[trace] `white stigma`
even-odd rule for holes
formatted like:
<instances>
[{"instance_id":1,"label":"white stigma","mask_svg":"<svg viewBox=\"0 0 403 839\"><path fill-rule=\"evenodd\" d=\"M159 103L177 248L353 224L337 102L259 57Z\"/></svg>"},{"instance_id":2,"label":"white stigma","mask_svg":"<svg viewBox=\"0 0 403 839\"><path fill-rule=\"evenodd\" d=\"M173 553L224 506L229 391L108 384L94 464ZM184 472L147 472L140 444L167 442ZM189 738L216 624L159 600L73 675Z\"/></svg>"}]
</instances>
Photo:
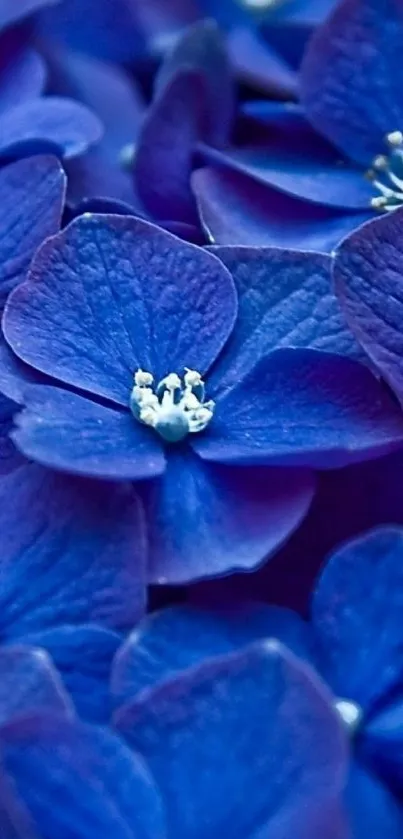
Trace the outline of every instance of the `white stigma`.
<instances>
[{"instance_id":1,"label":"white stigma","mask_svg":"<svg viewBox=\"0 0 403 839\"><path fill-rule=\"evenodd\" d=\"M378 155L373 160L371 169L366 173L369 179L380 194L370 200L370 204L373 209L384 211L391 211L403 205L403 133L400 131L393 131L386 136L385 141L388 147L388 154Z\"/></svg>"},{"instance_id":2,"label":"white stigma","mask_svg":"<svg viewBox=\"0 0 403 839\"><path fill-rule=\"evenodd\" d=\"M268 11L276 8L284 4L285 0L241 0L242 5L244 5L248 9L252 11Z\"/></svg>"},{"instance_id":3,"label":"white stigma","mask_svg":"<svg viewBox=\"0 0 403 839\"><path fill-rule=\"evenodd\" d=\"M184 439L188 434L197 433L205 429L213 417L215 403L211 400L205 402L205 385L199 372L185 368L185 373L182 380L176 373L170 373L155 386L152 374L141 369L137 370L134 376L134 384L130 399L130 405L133 415L142 423L152 428L167 442L178 442Z\"/></svg>"},{"instance_id":4,"label":"white stigma","mask_svg":"<svg viewBox=\"0 0 403 839\"><path fill-rule=\"evenodd\" d=\"M355 703L349 700L340 699L335 702L335 707L344 723L351 734L355 732L362 718L362 709Z\"/></svg>"}]
</instances>

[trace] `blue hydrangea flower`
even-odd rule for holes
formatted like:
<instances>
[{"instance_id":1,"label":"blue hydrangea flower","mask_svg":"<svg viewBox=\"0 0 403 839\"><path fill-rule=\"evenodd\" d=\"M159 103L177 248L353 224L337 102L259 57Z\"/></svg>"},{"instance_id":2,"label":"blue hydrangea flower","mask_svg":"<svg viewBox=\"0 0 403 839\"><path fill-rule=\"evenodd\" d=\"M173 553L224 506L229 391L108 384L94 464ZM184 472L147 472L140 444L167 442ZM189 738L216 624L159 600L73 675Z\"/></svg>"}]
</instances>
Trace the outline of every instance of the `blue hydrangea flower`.
<instances>
[{"instance_id":1,"label":"blue hydrangea flower","mask_svg":"<svg viewBox=\"0 0 403 839\"><path fill-rule=\"evenodd\" d=\"M19 30L3 33L0 37L0 163L32 153L51 150L64 157L69 158L84 152L90 145L98 140L101 134L101 126L98 119L85 107L79 103L69 99L55 96L42 96L46 79L46 72L42 58L26 42L26 37Z\"/></svg>"},{"instance_id":2,"label":"blue hydrangea flower","mask_svg":"<svg viewBox=\"0 0 403 839\"><path fill-rule=\"evenodd\" d=\"M274 201L273 189L280 194L280 206L290 207L292 227L295 217L306 212L318 226L326 216L348 212L349 216L341 219L340 235L346 232L349 221L356 226L363 220L362 214L377 213L383 209L393 209L403 201L402 158L403 147L402 126L402 97L398 79L403 23L402 6L394 0L381 4L375 0L343 0L329 17L316 31L305 54L301 72L300 95L307 122L300 116L281 137L267 136L265 143L219 154L213 150L206 153L215 170L198 186L211 221L212 235L215 231L214 219L222 207L225 218L223 192L228 186L234 208L232 215L247 217L253 198L253 186L248 186L249 179L270 188L268 195L269 209L254 213L254 225L262 242L264 219L270 220L270 207ZM284 113L274 114L270 103L255 103L254 117L277 127L280 119L284 126ZM222 179L221 167L232 172L232 178ZM222 239L218 220L217 241L229 241ZM257 198L265 192L255 188ZM232 221L230 208L227 226ZM356 220L350 213L361 214Z\"/></svg>"},{"instance_id":3,"label":"blue hydrangea flower","mask_svg":"<svg viewBox=\"0 0 403 839\"><path fill-rule=\"evenodd\" d=\"M279 546L305 515L313 494L312 468L328 469L376 457L403 446L402 412L367 368L352 359L314 349L286 349L291 343L334 350L355 345L340 318L330 291L327 257L259 251L227 257L238 288L224 264L212 253L184 242L147 222L131 217L87 215L76 220L60 234L48 240L36 254L28 280L12 292L3 317L4 336L15 355L1 351L1 386L5 394L23 406L12 438L27 457L55 469L103 479L135 481L146 509L151 553L149 579L167 583L254 567Z\"/></svg>"},{"instance_id":4,"label":"blue hydrangea flower","mask_svg":"<svg viewBox=\"0 0 403 839\"><path fill-rule=\"evenodd\" d=\"M402 690L403 666L401 658L402 638L402 570L403 530L386 527L376 530L336 551L327 563L315 587L309 624L289 610L257 603L226 600L223 605L213 608L175 607L150 616L131 636L117 656L114 667L112 685L116 702L126 708L131 701L135 709L135 737L129 742L145 744L152 754L151 728L146 712L158 716L157 705L151 702L147 709L149 692L163 698L175 691L175 686L192 679L191 675L202 661L207 669L212 657L229 655L229 651L246 649L254 641L275 637L316 670L332 690L334 706L344 723L346 738L350 743L350 775L345 795L354 838L387 836L396 839L402 835L403 810L399 802L403 781L402 755L400 747L402 735ZM123 710L124 730L131 732L131 710ZM147 708L145 714L138 714L138 706ZM158 766L158 755L153 757Z\"/></svg>"},{"instance_id":5,"label":"blue hydrangea flower","mask_svg":"<svg viewBox=\"0 0 403 839\"><path fill-rule=\"evenodd\" d=\"M0 11L0 31L11 25L12 25L44 7L58 1L56 0L2 0Z\"/></svg>"},{"instance_id":6,"label":"blue hydrangea flower","mask_svg":"<svg viewBox=\"0 0 403 839\"><path fill-rule=\"evenodd\" d=\"M25 712L0 725L0 744L7 785L0 774L2 812L18 824L29 824L40 836L73 836L77 839L125 839L130 836L166 839L183 836L191 839L218 838L227 829L235 839L260 834L272 839L294 835L307 837L324 836L341 839L346 836L340 793L344 783L347 755L341 724L332 709L328 695L311 674L278 644L264 642L202 663L168 684L131 697L131 702L116 710L115 723L117 733L72 719L68 708L52 707L48 698L41 713L25 705Z\"/></svg>"},{"instance_id":7,"label":"blue hydrangea flower","mask_svg":"<svg viewBox=\"0 0 403 839\"><path fill-rule=\"evenodd\" d=\"M129 487L122 484L114 487L81 479L66 479L34 465L24 465L11 474L0 478L0 528L2 536L0 558L0 667L1 671L0 720L13 716L21 703L42 706L41 696L48 689L53 697L55 683L63 685L72 698L79 713L86 718L100 720L109 718L108 677L112 658L121 639L121 632L139 621L145 610L145 536L142 512ZM63 679L56 675L55 666Z\"/></svg>"}]
</instances>

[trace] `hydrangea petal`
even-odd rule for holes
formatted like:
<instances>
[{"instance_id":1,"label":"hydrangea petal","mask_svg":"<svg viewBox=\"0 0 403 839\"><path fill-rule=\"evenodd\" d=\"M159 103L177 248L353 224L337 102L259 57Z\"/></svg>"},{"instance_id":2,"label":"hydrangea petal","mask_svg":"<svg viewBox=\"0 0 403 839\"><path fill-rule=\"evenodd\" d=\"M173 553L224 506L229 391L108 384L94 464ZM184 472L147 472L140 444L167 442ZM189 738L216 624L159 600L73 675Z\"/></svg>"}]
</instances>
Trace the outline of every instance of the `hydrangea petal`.
<instances>
[{"instance_id":1,"label":"hydrangea petal","mask_svg":"<svg viewBox=\"0 0 403 839\"><path fill-rule=\"evenodd\" d=\"M127 406L133 384L133 373L140 367L153 373L157 380L174 371L182 372L185 366L204 372L211 365L231 332L236 315L236 297L232 278L216 257L144 221L129 216L90 216L76 219L64 232L44 245L35 258L28 281L13 292L6 308L3 327L6 339L20 358L43 372Z\"/></svg>"},{"instance_id":2,"label":"hydrangea petal","mask_svg":"<svg viewBox=\"0 0 403 839\"><path fill-rule=\"evenodd\" d=\"M303 62L301 84L302 100L309 118L316 128L336 144L350 157L363 164L369 164L374 156L382 153L385 135L400 128L403 123L403 103L399 76L401 61L401 42L403 27L403 10L400 0L385 0L380 4L378 0L345 0L337 5L333 13L316 32L311 41Z\"/></svg>"},{"instance_id":3,"label":"hydrangea petal","mask_svg":"<svg viewBox=\"0 0 403 839\"><path fill-rule=\"evenodd\" d=\"M2 308L9 293L14 287L24 280L31 260L35 252L47 237L57 232L60 226L63 207L66 179L62 168L57 158L37 156L13 163L0 171L0 308Z\"/></svg>"},{"instance_id":4,"label":"hydrangea petal","mask_svg":"<svg viewBox=\"0 0 403 839\"><path fill-rule=\"evenodd\" d=\"M37 146L40 151L51 146L67 159L83 153L101 137L102 129L99 119L80 103L68 99L48 96L14 107L0 117L0 158L24 156L28 148L34 152Z\"/></svg>"},{"instance_id":5,"label":"hydrangea petal","mask_svg":"<svg viewBox=\"0 0 403 839\"><path fill-rule=\"evenodd\" d=\"M202 222L211 242L220 245L269 246L287 247L297 249L330 252L349 233L374 215L372 211L366 214L342 213L286 195L267 184L260 183L242 173L218 168L206 167L196 171L192 177L192 184Z\"/></svg>"},{"instance_id":6,"label":"hydrangea petal","mask_svg":"<svg viewBox=\"0 0 403 839\"><path fill-rule=\"evenodd\" d=\"M51 660L44 650L27 646L15 646L1 649L0 654L0 725L28 713L38 710L70 716L74 715L73 706L57 671L53 666Z\"/></svg>"},{"instance_id":7,"label":"hydrangea petal","mask_svg":"<svg viewBox=\"0 0 403 839\"><path fill-rule=\"evenodd\" d=\"M240 652L212 659L153 690L142 692L137 701L124 707L116 717L118 728L133 747L145 757L160 788L166 809L168 828L172 835L184 834L191 839L205 836L206 832L214 839L229 830L233 839L249 836L278 839L295 834L304 839L317 835L333 836L331 821L335 816L335 803L343 782L345 754L344 737L328 702L327 696L295 659L276 644L265 642L251 645ZM345 836L341 829L334 836Z\"/></svg>"},{"instance_id":8,"label":"hydrangea petal","mask_svg":"<svg viewBox=\"0 0 403 839\"><path fill-rule=\"evenodd\" d=\"M16 790L27 808L40 835L56 837L74 836L78 839L129 839L135 835L139 839L164 839L165 831L161 804L154 784L142 763L117 736L105 729L76 721L68 721L56 715L37 714L4 726L0 729L0 740L3 764Z\"/></svg>"},{"instance_id":9,"label":"hydrangea petal","mask_svg":"<svg viewBox=\"0 0 403 839\"><path fill-rule=\"evenodd\" d=\"M32 49L27 47L24 37L17 30L11 33L7 32L0 37L0 114L5 113L8 109L28 102L40 96L44 89L46 78L46 70L44 62L40 55Z\"/></svg>"},{"instance_id":10,"label":"hydrangea petal","mask_svg":"<svg viewBox=\"0 0 403 839\"><path fill-rule=\"evenodd\" d=\"M64 623L79 624L90 620L110 629L131 628L143 614L145 606L145 537L142 513L130 486L105 484L60 476L32 465L28 465L0 480L0 530L3 535L0 565L2 584L0 594L1 635L5 640L14 642L27 634L54 628Z\"/></svg>"},{"instance_id":11,"label":"hydrangea petal","mask_svg":"<svg viewBox=\"0 0 403 839\"><path fill-rule=\"evenodd\" d=\"M6 28L17 21L37 11L43 7L59 2L59 0L2 0L0 12L0 29Z\"/></svg>"},{"instance_id":12,"label":"hydrangea petal","mask_svg":"<svg viewBox=\"0 0 403 839\"><path fill-rule=\"evenodd\" d=\"M302 465L324 469L334 468L377 457L403 447L403 415L388 393L367 368L352 359L308 349L282 349L267 355L238 385L217 401L214 418L207 433L192 442L193 447L204 458L224 463Z\"/></svg>"},{"instance_id":13,"label":"hydrangea petal","mask_svg":"<svg viewBox=\"0 0 403 839\"><path fill-rule=\"evenodd\" d=\"M365 737L362 749L365 758L376 770L379 776L383 778L386 784L397 791L401 790L403 786L403 763L402 756L403 734L402 730L403 710L403 695L402 680L399 678L399 683L390 700L386 699L386 704L381 701L365 724ZM403 823L403 812L401 818Z\"/></svg>"},{"instance_id":14,"label":"hydrangea petal","mask_svg":"<svg viewBox=\"0 0 403 839\"><path fill-rule=\"evenodd\" d=\"M403 571L400 559L403 549L403 529L383 528L358 538L333 554L319 580L313 601L312 620L321 645L321 669L336 695L356 702L368 713L377 701L384 700L397 683L401 683L401 656L403 645L403 630L401 618L403 603L402 583Z\"/></svg>"},{"instance_id":15,"label":"hydrangea petal","mask_svg":"<svg viewBox=\"0 0 403 839\"><path fill-rule=\"evenodd\" d=\"M403 340L402 318L403 314L403 247L402 243L403 221L403 210L397 210L363 226L347 238L338 249L334 267L335 290L346 319L353 332L381 373L398 395L403 399L403 378L402 374Z\"/></svg>"},{"instance_id":16,"label":"hydrangea petal","mask_svg":"<svg viewBox=\"0 0 403 839\"><path fill-rule=\"evenodd\" d=\"M262 147L231 149L225 152L202 145L201 150L208 164L221 166L248 176L265 185L269 185L286 194L316 204L346 210L361 211L370 209L370 202L375 195L374 186L360 169L336 158L330 159L321 159L320 146L317 153L300 151L296 142L293 153L289 149L282 153L274 149Z\"/></svg>"},{"instance_id":17,"label":"hydrangea petal","mask_svg":"<svg viewBox=\"0 0 403 839\"><path fill-rule=\"evenodd\" d=\"M122 645L115 658L111 678L111 691L116 706L125 704L136 697L143 690L158 684L209 658L234 651L255 641L274 638L279 640L299 657L310 658L310 633L307 624L292 611L251 601L233 600L209 609L185 606L167 607L147 617Z\"/></svg>"},{"instance_id":18,"label":"hydrangea petal","mask_svg":"<svg viewBox=\"0 0 403 839\"><path fill-rule=\"evenodd\" d=\"M120 480L140 480L158 475L165 470L165 458L158 436L137 421L130 411L117 411L70 392L51 387L33 386L25 388L25 408L14 417L16 427L11 436L16 445L28 458L51 468L83 476Z\"/></svg>"},{"instance_id":19,"label":"hydrangea petal","mask_svg":"<svg viewBox=\"0 0 403 839\"><path fill-rule=\"evenodd\" d=\"M278 548L299 524L308 510L314 491L313 475L305 470L239 469L204 463L188 448L178 452L170 450L165 473L160 478L143 484L141 493L149 526L150 551L149 564L150 581L160 584L186 582L202 577L211 577L229 573L236 569L250 570Z\"/></svg>"},{"instance_id":20,"label":"hydrangea petal","mask_svg":"<svg viewBox=\"0 0 403 839\"><path fill-rule=\"evenodd\" d=\"M205 141L217 146L225 145L228 140L235 108L233 79L229 62L222 37L216 23L212 20L204 20L196 23L185 31L161 66L156 78L156 97L160 96L166 87L183 69L190 70L198 74L203 88L206 111L203 116L203 136Z\"/></svg>"},{"instance_id":21,"label":"hydrangea petal","mask_svg":"<svg viewBox=\"0 0 403 839\"><path fill-rule=\"evenodd\" d=\"M403 827L403 813L401 807L387 787L366 767L361 766L358 761L353 761L347 785L346 800L353 839L380 839L401 839Z\"/></svg>"},{"instance_id":22,"label":"hydrangea petal","mask_svg":"<svg viewBox=\"0 0 403 839\"><path fill-rule=\"evenodd\" d=\"M309 347L359 358L365 357L360 347L356 343L342 315L331 285L331 259L323 254L282 250L273 248L215 247L211 250L226 265L234 280L238 297L238 318L231 336L208 378L209 393L216 394L234 387L255 365L260 359L271 351L283 347Z\"/></svg>"},{"instance_id":23,"label":"hydrangea petal","mask_svg":"<svg viewBox=\"0 0 403 839\"><path fill-rule=\"evenodd\" d=\"M84 624L79 626L63 625L23 636L23 643L44 649L49 655L62 679L68 694L71 699L80 718L93 722L108 724L110 716L110 700L109 683L112 661L121 641L121 636L117 633L97 625Z\"/></svg>"},{"instance_id":24,"label":"hydrangea petal","mask_svg":"<svg viewBox=\"0 0 403 839\"><path fill-rule=\"evenodd\" d=\"M234 68L238 76L248 84L263 92L283 96L287 98L295 96L297 92L297 80L296 73L291 69L280 55L261 37L257 31L248 26L235 26L228 34L227 43L230 57Z\"/></svg>"}]
</instances>

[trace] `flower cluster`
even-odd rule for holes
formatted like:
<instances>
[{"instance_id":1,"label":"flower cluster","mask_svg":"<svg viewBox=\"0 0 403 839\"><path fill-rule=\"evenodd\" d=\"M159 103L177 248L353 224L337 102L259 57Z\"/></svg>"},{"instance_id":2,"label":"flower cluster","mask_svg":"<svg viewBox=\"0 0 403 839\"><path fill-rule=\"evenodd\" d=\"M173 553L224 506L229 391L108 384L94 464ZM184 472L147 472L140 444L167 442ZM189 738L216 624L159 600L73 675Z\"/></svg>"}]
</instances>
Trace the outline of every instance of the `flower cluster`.
<instances>
[{"instance_id":1,"label":"flower cluster","mask_svg":"<svg viewBox=\"0 0 403 839\"><path fill-rule=\"evenodd\" d=\"M403 839L403 92L402 85L403 3L394 0L0 0L0 838L9 839L185 839L352 839Z\"/></svg>"}]
</instances>

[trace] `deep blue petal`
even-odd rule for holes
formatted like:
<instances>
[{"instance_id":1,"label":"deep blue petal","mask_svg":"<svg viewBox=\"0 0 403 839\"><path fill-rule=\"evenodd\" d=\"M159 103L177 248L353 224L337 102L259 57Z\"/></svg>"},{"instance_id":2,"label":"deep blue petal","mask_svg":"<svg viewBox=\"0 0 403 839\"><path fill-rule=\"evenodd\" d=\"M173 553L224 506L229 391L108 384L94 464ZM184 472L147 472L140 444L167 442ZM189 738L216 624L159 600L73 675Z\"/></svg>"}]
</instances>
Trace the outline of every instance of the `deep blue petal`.
<instances>
[{"instance_id":1,"label":"deep blue petal","mask_svg":"<svg viewBox=\"0 0 403 839\"><path fill-rule=\"evenodd\" d=\"M198 247L185 243L153 225L128 216L88 216L77 219L62 233L45 244L36 256L28 281L13 292L5 311L3 328L6 338L20 358L38 369L75 386L128 406L135 371L140 367L153 373L157 380L171 372L182 374L184 366L204 372L213 362L231 332L236 314L236 298L232 278L217 258Z\"/></svg>"},{"instance_id":2,"label":"deep blue petal","mask_svg":"<svg viewBox=\"0 0 403 839\"><path fill-rule=\"evenodd\" d=\"M30 146L34 149L37 144L39 151L46 145L58 150L60 155L65 158L70 158L83 153L101 137L102 128L98 118L78 102L65 98L49 96L32 100L9 109L0 119L0 158L7 159L26 155L26 149Z\"/></svg>"},{"instance_id":3,"label":"deep blue petal","mask_svg":"<svg viewBox=\"0 0 403 839\"><path fill-rule=\"evenodd\" d=\"M335 287L344 315L353 332L381 373L402 400L403 398L403 382L402 369L403 347L403 281L402 277L403 259L403 210L397 210L366 225L348 237L338 249L334 267Z\"/></svg>"},{"instance_id":4,"label":"deep blue petal","mask_svg":"<svg viewBox=\"0 0 403 839\"><path fill-rule=\"evenodd\" d=\"M64 689L62 681L51 660L44 650L30 646L11 646L0 650L0 725L18 718L35 711L60 714L69 717L74 716L73 706L70 698Z\"/></svg>"},{"instance_id":5,"label":"deep blue petal","mask_svg":"<svg viewBox=\"0 0 403 839\"><path fill-rule=\"evenodd\" d=\"M2 534L0 569L2 584L0 592L1 637L6 641L15 643L28 634L55 628L65 623L78 624L90 621L112 629L132 627L143 614L145 602L145 536L141 511L130 487L66 478L30 464L0 480L0 530Z\"/></svg>"},{"instance_id":6,"label":"deep blue petal","mask_svg":"<svg viewBox=\"0 0 403 839\"><path fill-rule=\"evenodd\" d=\"M44 89L46 78L46 70L44 62L40 55L27 46L26 38L17 30L3 34L0 39L0 113L4 113L10 108L26 103L40 96ZM1 10L0 12L0 28L1 26Z\"/></svg>"},{"instance_id":7,"label":"deep blue petal","mask_svg":"<svg viewBox=\"0 0 403 839\"><path fill-rule=\"evenodd\" d=\"M21 454L16 448L10 436L14 423L13 417L18 407L16 404L0 393L0 475L7 474L20 466L25 460Z\"/></svg>"},{"instance_id":8,"label":"deep blue petal","mask_svg":"<svg viewBox=\"0 0 403 839\"><path fill-rule=\"evenodd\" d=\"M402 683L403 625L401 619L403 604L402 584L403 568L400 559L403 548L403 530L384 527L357 539L334 553L328 562L319 580L314 597L312 613L312 621L321 646L321 671L337 696L355 701L368 713L379 700L385 701L389 693Z\"/></svg>"},{"instance_id":9,"label":"deep blue petal","mask_svg":"<svg viewBox=\"0 0 403 839\"><path fill-rule=\"evenodd\" d=\"M316 128L341 148L346 155L360 163L369 164L374 156L382 153L385 135L403 127L403 100L400 81L401 49L403 30L403 7L399 0L344 0L337 4L333 13L317 31L310 43L303 63L301 85L302 100L308 116Z\"/></svg>"},{"instance_id":10,"label":"deep blue petal","mask_svg":"<svg viewBox=\"0 0 403 839\"><path fill-rule=\"evenodd\" d=\"M0 29L6 28L8 26L38 10L42 7L52 4L58 0L2 0L0 12Z\"/></svg>"},{"instance_id":11,"label":"deep blue petal","mask_svg":"<svg viewBox=\"0 0 403 839\"><path fill-rule=\"evenodd\" d=\"M327 252L331 252L343 237L374 216L373 211L363 214L342 212L310 203L279 191L267 184L260 183L245 174L219 168L206 167L195 172L192 177L192 184L201 218L211 242L221 245L272 246Z\"/></svg>"},{"instance_id":12,"label":"deep blue petal","mask_svg":"<svg viewBox=\"0 0 403 839\"><path fill-rule=\"evenodd\" d=\"M51 387L31 386L24 391L24 410L15 416L15 430L10 435L17 446L28 458L51 468L83 476L117 480L139 480L161 474L165 468L165 459L158 436L137 421L129 411L117 411L71 392Z\"/></svg>"},{"instance_id":13,"label":"deep blue petal","mask_svg":"<svg viewBox=\"0 0 403 839\"><path fill-rule=\"evenodd\" d=\"M272 94L286 98L291 98L297 94L297 79L296 74L288 65L277 51L251 26L239 25L229 31L227 42L230 58L235 71L241 80L265 93Z\"/></svg>"},{"instance_id":14,"label":"deep blue petal","mask_svg":"<svg viewBox=\"0 0 403 839\"><path fill-rule=\"evenodd\" d=\"M351 359L314 350L283 349L274 352L262 359L241 383L217 401L214 419L205 434L192 441L193 447L204 458L222 463L303 465L325 469L334 468L377 457L403 447L403 417L401 411L383 386L366 367Z\"/></svg>"},{"instance_id":15,"label":"deep blue petal","mask_svg":"<svg viewBox=\"0 0 403 839\"><path fill-rule=\"evenodd\" d=\"M186 582L202 577L211 577L226 574L236 570L251 570L279 547L299 524L308 510L314 491L314 481L311 473L303 470L251 469L227 467L202 462L189 448L176 451L173 447L168 454L166 471L161 477L143 484L141 494L145 507L150 543L149 574L152 581L159 584Z\"/></svg>"},{"instance_id":16,"label":"deep blue petal","mask_svg":"<svg viewBox=\"0 0 403 839\"><path fill-rule=\"evenodd\" d=\"M54 628L27 634L23 638L24 643L44 649L50 656L80 717L89 721L108 724L110 716L110 702L109 681L112 661L121 640L119 633L94 625L84 624L80 626L60 625ZM42 710L40 701L37 706Z\"/></svg>"},{"instance_id":17,"label":"deep blue petal","mask_svg":"<svg viewBox=\"0 0 403 839\"><path fill-rule=\"evenodd\" d=\"M336 803L344 780L345 744L342 732L329 704L327 695L296 660L276 643L264 642L252 645L237 653L212 659L153 690L144 691L135 702L123 708L117 716L118 728L132 746L145 757L160 788L166 809L169 835L185 835L190 839L208 836L215 839L228 830L234 839L243 839L248 836L278 839L294 835L306 839L316 836L345 837L344 828L333 832L332 825L336 815Z\"/></svg>"},{"instance_id":18,"label":"deep blue petal","mask_svg":"<svg viewBox=\"0 0 403 839\"><path fill-rule=\"evenodd\" d=\"M401 839L403 828L403 810L386 786L368 769L363 767L358 761L354 761L351 768L346 791L346 801L353 839L380 839Z\"/></svg>"},{"instance_id":19,"label":"deep blue petal","mask_svg":"<svg viewBox=\"0 0 403 839\"><path fill-rule=\"evenodd\" d=\"M271 351L283 347L309 347L359 358L365 357L344 321L331 285L330 269L332 260L324 254L283 250L273 248L215 247L211 250L227 267L234 279L238 297L238 318L231 336L208 378L209 392L220 393L236 385L255 365L260 359Z\"/></svg>"},{"instance_id":20,"label":"deep blue petal","mask_svg":"<svg viewBox=\"0 0 403 839\"><path fill-rule=\"evenodd\" d=\"M47 237L59 231L63 206L66 180L62 167L56 158L38 156L17 162L0 171L0 308L2 309L8 294L17 285L24 280L31 260L37 249Z\"/></svg>"},{"instance_id":21,"label":"deep blue petal","mask_svg":"<svg viewBox=\"0 0 403 839\"><path fill-rule=\"evenodd\" d=\"M182 606L163 609L146 618L124 643L115 658L111 679L111 689L115 706L122 705L135 698L144 689L158 684L211 657L234 651L254 641L274 638L279 640L301 658L309 658L311 654L309 627L298 615L288 610L250 601L230 600L211 609Z\"/></svg>"},{"instance_id":22,"label":"deep blue petal","mask_svg":"<svg viewBox=\"0 0 403 839\"><path fill-rule=\"evenodd\" d=\"M69 722L61 717L37 714L2 727L0 733L2 761L16 791L29 811L40 836L48 836L54 839L121 839L152 839L165 837L164 820L161 804L154 784L143 765L117 736L105 729L78 722Z\"/></svg>"}]
</instances>

